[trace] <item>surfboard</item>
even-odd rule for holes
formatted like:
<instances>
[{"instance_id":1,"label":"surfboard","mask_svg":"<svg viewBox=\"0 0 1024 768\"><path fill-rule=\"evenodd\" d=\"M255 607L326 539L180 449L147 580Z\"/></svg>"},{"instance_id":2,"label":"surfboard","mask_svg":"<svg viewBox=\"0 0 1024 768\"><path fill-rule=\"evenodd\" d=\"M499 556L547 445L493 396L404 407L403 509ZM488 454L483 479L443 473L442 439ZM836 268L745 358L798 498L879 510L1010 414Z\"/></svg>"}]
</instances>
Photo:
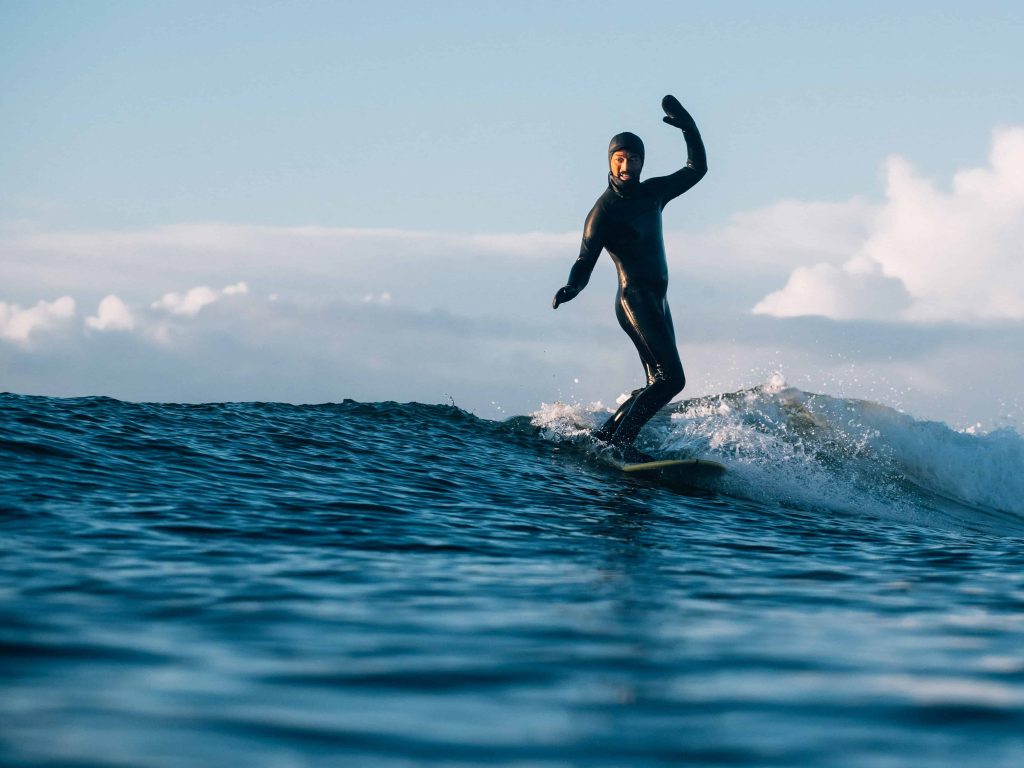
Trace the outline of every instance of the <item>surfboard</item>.
<instances>
[{"instance_id":1,"label":"surfboard","mask_svg":"<svg viewBox=\"0 0 1024 768\"><path fill-rule=\"evenodd\" d=\"M715 461L706 459L691 458L678 460L658 460L635 463L626 463L618 466L622 471L633 476L649 479L672 485L679 485L697 487L705 487L709 483L722 476L727 470L725 466Z\"/></svg>"}]
</instances>

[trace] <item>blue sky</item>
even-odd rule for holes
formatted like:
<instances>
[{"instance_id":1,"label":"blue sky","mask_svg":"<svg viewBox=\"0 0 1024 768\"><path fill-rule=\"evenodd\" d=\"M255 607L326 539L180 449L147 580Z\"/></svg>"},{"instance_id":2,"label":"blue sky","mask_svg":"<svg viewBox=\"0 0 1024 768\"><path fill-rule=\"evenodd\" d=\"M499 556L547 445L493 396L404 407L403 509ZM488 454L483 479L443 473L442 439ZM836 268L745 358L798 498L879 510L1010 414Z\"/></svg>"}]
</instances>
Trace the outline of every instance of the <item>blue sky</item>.
<instances>
[{"instance_id":1,"label":"blue sky","mask_svg":"<svg viewBox=\"0 0 1024 768\"><path fill-rule=\"evenodd\" d=\"M558 230L577 224L601 179L607 136L629 127L648 139L651 171L670 170L680 151L671 130L660 123L659 98L672 91L690 106L706 134L714 174L687 206L686 218L715 219L780 198L836 199L878 190L878 163L898 152L931 176L984 158L993 125L1024 123L1024 62L1018 48L1024 33L1024 10L1015 3L637 3L629 16L616 3L300 3L0 2L0 176L4 178L0 216L43 220L56 226L119 227L192 220L492 231Z\"/></svg>"},{"instance_id":2,"label":"blue sky","mask_svg":"<svg viewBox=\"0 0 1024 768\"><path fill-rule=\"evenodd\" d=\"M1014 215L1024 213L1012 182L1019 164L1014 129L1024 125L1024 12L1019 3L634 3L627 14L619 3L287 3L0 2L0 316L0 388L51 394L110 394L137 399L442 399L449 394L481 411L495 399L520 412L561 394L607 401L638 384L639 366L611 316L612 267L604 260L589 294L555 315L545 305L574 257L582 220L604 183L605 142L617 130L634 130L648 142L647 175L675 170L684 152L678 133L660 123L660 98L673 92L693 111L708 144L711 174L666 211L674 316L686 329L692 394L746 386L777 367L805 387L880 398L898 389L903 407L952 421L1009 419L1019 412L1019 355L1000 353L1020 337L1017 282ZM422 351L466 343L490 363L411 364L416 354L397 340L404 333ZM928 279L930 258L942 275L977 257L976 270L955 276L962 293ZM295 337L261 345L285 321L257 300L295 312ZM587 336L558 355L529 344L574 332ZM957 190L956 173L989 171L983 194ZM948 365L966 360L971 398L949 382ZM881 367L872 352L879 337L906 339ZM372 307L389 318L361 331L344 324ZM188 315L187 291L204 285L215 298ZM286 357L303 371L261 391ZM124 305L101 323L98 306L110 294ZM227 359L251 375L212 370L210 362ZM371 340L325 351L325 337ZM961 237L929 236L953 218ZM441 316L453 323L439 336L422 335ZM387 231L369 240L355 230ZM222 293L242 281L245 292Z\"/></svg>"}]
</instances>

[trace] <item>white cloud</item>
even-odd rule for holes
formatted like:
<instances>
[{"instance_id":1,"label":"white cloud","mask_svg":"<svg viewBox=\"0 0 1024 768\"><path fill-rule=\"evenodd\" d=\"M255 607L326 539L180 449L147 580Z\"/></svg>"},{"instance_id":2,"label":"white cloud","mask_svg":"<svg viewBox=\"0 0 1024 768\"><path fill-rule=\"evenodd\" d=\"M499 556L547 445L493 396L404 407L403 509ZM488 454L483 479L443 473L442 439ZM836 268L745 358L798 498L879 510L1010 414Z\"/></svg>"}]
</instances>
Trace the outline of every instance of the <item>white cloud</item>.
<instances>
[{"instance_id":1,"label":"white cloud","mask_svg":"<svg viewBox=\"0 0 1024 768\"><path fill-rule=\"evenodd\" d=\"M877 208L861 198L839 202L825 202L785 200L754 210L733 214L725 226L705 234L699 241L681 248L702 255L709 252L733 265L741 263L745 271L755 270L761 273L776 273L806 264L812 260L840 264L867 239ZM684 268L693 268L687 263ZM701 258L695 266L700 266Z\"/></svg>"},{"instance_id":2,"label":"white cloud","mask_svg":"<svg viewBox=\"0 0 1024 768\"><path fill-rule=\"evenodd\" d=\"M152 308L165 310L173 314L193 317L199 313L202 308L218 300L219 295L207 286L198 286L189 290L183 295L173 292L167 293L159 300L151 304Z\"/></svg>"},{"instance_id":3,"label":"white cloud","mask_svg":"<svg viewBox=\"0 0 1024 768\"><path fill-rule=\"evenodd\" d=\"M100 331L125 330L132 330L135 325L135 319L129 307L116 295L109 294L100 301L96 316L88 317L85 322L88 328Z\"/></svg>"},{"instance_id":4,"label":"white cloud","mask_svg":"<svg viewBox=\"0 0 1024 768\"><path fill-rule=\"evenodd\" d=\"M132 307L115 294L109 294L100 301L97 314L85 320L86 328L99 331L110 331L114 330L133 331L142 337L163 346L168 346L177 339L185 338L185 327L175 322L175 318L195 318L203 308L220 300L222 296L237 296L249 293L248 283L240 282L226 286L218 292L206 286L197 286L183 293L168 292L147 307Z\"/></svg>"},{"instance_id":5,"label":"white cloud","mask_svg":"<svg viewBox=\"0 0 1024 768\"><path fill-rule=\"evenodd\" d=\"M164 315L163 319L150 310L169 313L175 316L193 318L204 307L219 300L223 296L238 296L250 292L246 282L239 282L225 286L219 293L206 286L196 286L183 294L167 293L148 308L133 308L116 294L108 294L99 301L95 315L84 318L85 329L102 332L115 331L134 331L151 340L164 344L169 343L179 328ZM76 301L70 296L64 296L52 302L40 301L34 306L24 309L16 303L0 301L0 338L27 346L31 336L42 330L53 329L62 321L71 317L75 313ZM382 294L374 299L379 303L388 303L390 295Z\"/></svg>"},{"instance_id":6,"label":"white cloud","mask_svg":"<svg viewBox=\"0 0 1024 768\"><path fill-rule=\"evenodd\" d=\"M754 312L779 316L822 315L842 320L851 318L965 322L1024 320L1024 128L995 131L988 167L958 171L948 192L916 174L908 162L895 156L886 163L887 198L871 218L868 236L839 269L830 260L795 268L783 289L768 295L754 307Z\"/></svg>"},{"instance_id":7,"label":"white cloud","mask_svg":"<svg viewBox=\"0 0 1024 768\"><path fill-rule=\"evenodd\" d=\"M909 299L901 281L877 273L852 271L846 268L821 263L807 267L799 267L792 272L784 289L768 295L753 308L753 313L771 315L777 317L794 317L808 315L819 315L841 320L861 319L869 316L875 319L896 320L907 306Z\"/></svg>"},{"instance_id":8,"label":"white cloud","mask_svg":"<svg viewBox=\"0 0 1024 768\"><path fill-rule=\"evenodd\" d=\"M63 296L51 302L41 300L34 307L23 309L15 304L0 301L0 337L12 341L27 344L31 335L38 331L50 329L73 315L75 310L75 301L69 296Z\"/></svg>"},{"instance_id":9,"label":"white cloud","mask_svg":"<svg viewBox=\"0 0 1024 768\"><path fill-rule=\"evenodd\" d=\"M219 293L204 285L194 287L187 291L184 295L173 292L165 293L161 299L151 304L152 309L164 310L176 315L194 317L206 306L218 301L221 295L233 296L246 294L250 291L246 282L239 282L224 287Z\"/></svg>"},{"instance_id":10,"label":"white cloud","mask_svg":"<svg viewBox=\"0 0 1024 768\"><path fill-rule=\"evenodd\" d=\"M245 294L249 292L248 285L244 282L239 282L235 284L226 286L222 289L222 293L227 296Z\"/></svg>"}]
</instances>

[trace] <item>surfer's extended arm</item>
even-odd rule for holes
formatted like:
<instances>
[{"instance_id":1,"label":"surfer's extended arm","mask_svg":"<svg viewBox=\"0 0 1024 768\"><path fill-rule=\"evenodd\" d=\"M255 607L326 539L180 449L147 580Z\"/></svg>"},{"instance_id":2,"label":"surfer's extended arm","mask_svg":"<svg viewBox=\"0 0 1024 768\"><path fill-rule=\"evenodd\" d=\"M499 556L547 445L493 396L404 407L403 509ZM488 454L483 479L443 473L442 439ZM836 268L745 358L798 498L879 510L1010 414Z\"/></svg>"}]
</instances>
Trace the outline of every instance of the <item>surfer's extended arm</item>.
<instances>
[{"instance_id":1,"label":"surfer's extended arm","mask_svg":"<svg viewBox=\"0 0 1024 768\"><path fill-rule=\"evenodd\" d=\"M661 103L666 114L664 122L682 130L687 148L687 164L677 172L653 181L657 181L664 205L671 200L687 191L703 178L708 169L705 146L693 118L674 96L666 95Z\"/></svg>"},{"instance_id":2,"label":"surfer's extended arm","mask_svg":"<svg viewBox=\"0 0 1024 768\"><path fill-rule=\"evenodd\" d=\"M569 277L566 285L558 290L552 302L552 307L556 309L562 303L570 301L578 295L588 283L595 264L603 248L603 233L601 205L599 201L590 212L585 223L580 252L570 271Z\"/></svg>"}]
</instances>

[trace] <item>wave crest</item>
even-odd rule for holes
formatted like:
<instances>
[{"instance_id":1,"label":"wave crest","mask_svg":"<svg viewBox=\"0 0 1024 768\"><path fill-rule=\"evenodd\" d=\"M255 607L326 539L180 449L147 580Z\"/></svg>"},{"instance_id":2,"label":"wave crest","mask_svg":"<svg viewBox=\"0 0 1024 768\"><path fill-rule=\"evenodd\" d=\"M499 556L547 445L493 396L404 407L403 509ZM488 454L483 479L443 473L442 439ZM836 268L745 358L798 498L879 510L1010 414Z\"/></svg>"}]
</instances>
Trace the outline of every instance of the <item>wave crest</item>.
<instances>
[{"instance_id":1,"label":"wave crest","mask_svg":"<svg viewBox=\"0 0 1024 768\"><path fill-rule=\"evenodd\" d=\"M801 391L776 377L760 387L682 401L665 408L643 431L637 446L657 457L706 456L726 463L731 470L721 489L731 495L799 507L874 512L906 518L936 514L968 524L977 523L1024 530L1024 437L1008 427L985 434L955 430L939 422L918 420L909 415L875 402ZM598 403L588 405L545 404L530 418L548 440L575 440L607 418L607 410Z\"/></svg>"}]
</instances>

